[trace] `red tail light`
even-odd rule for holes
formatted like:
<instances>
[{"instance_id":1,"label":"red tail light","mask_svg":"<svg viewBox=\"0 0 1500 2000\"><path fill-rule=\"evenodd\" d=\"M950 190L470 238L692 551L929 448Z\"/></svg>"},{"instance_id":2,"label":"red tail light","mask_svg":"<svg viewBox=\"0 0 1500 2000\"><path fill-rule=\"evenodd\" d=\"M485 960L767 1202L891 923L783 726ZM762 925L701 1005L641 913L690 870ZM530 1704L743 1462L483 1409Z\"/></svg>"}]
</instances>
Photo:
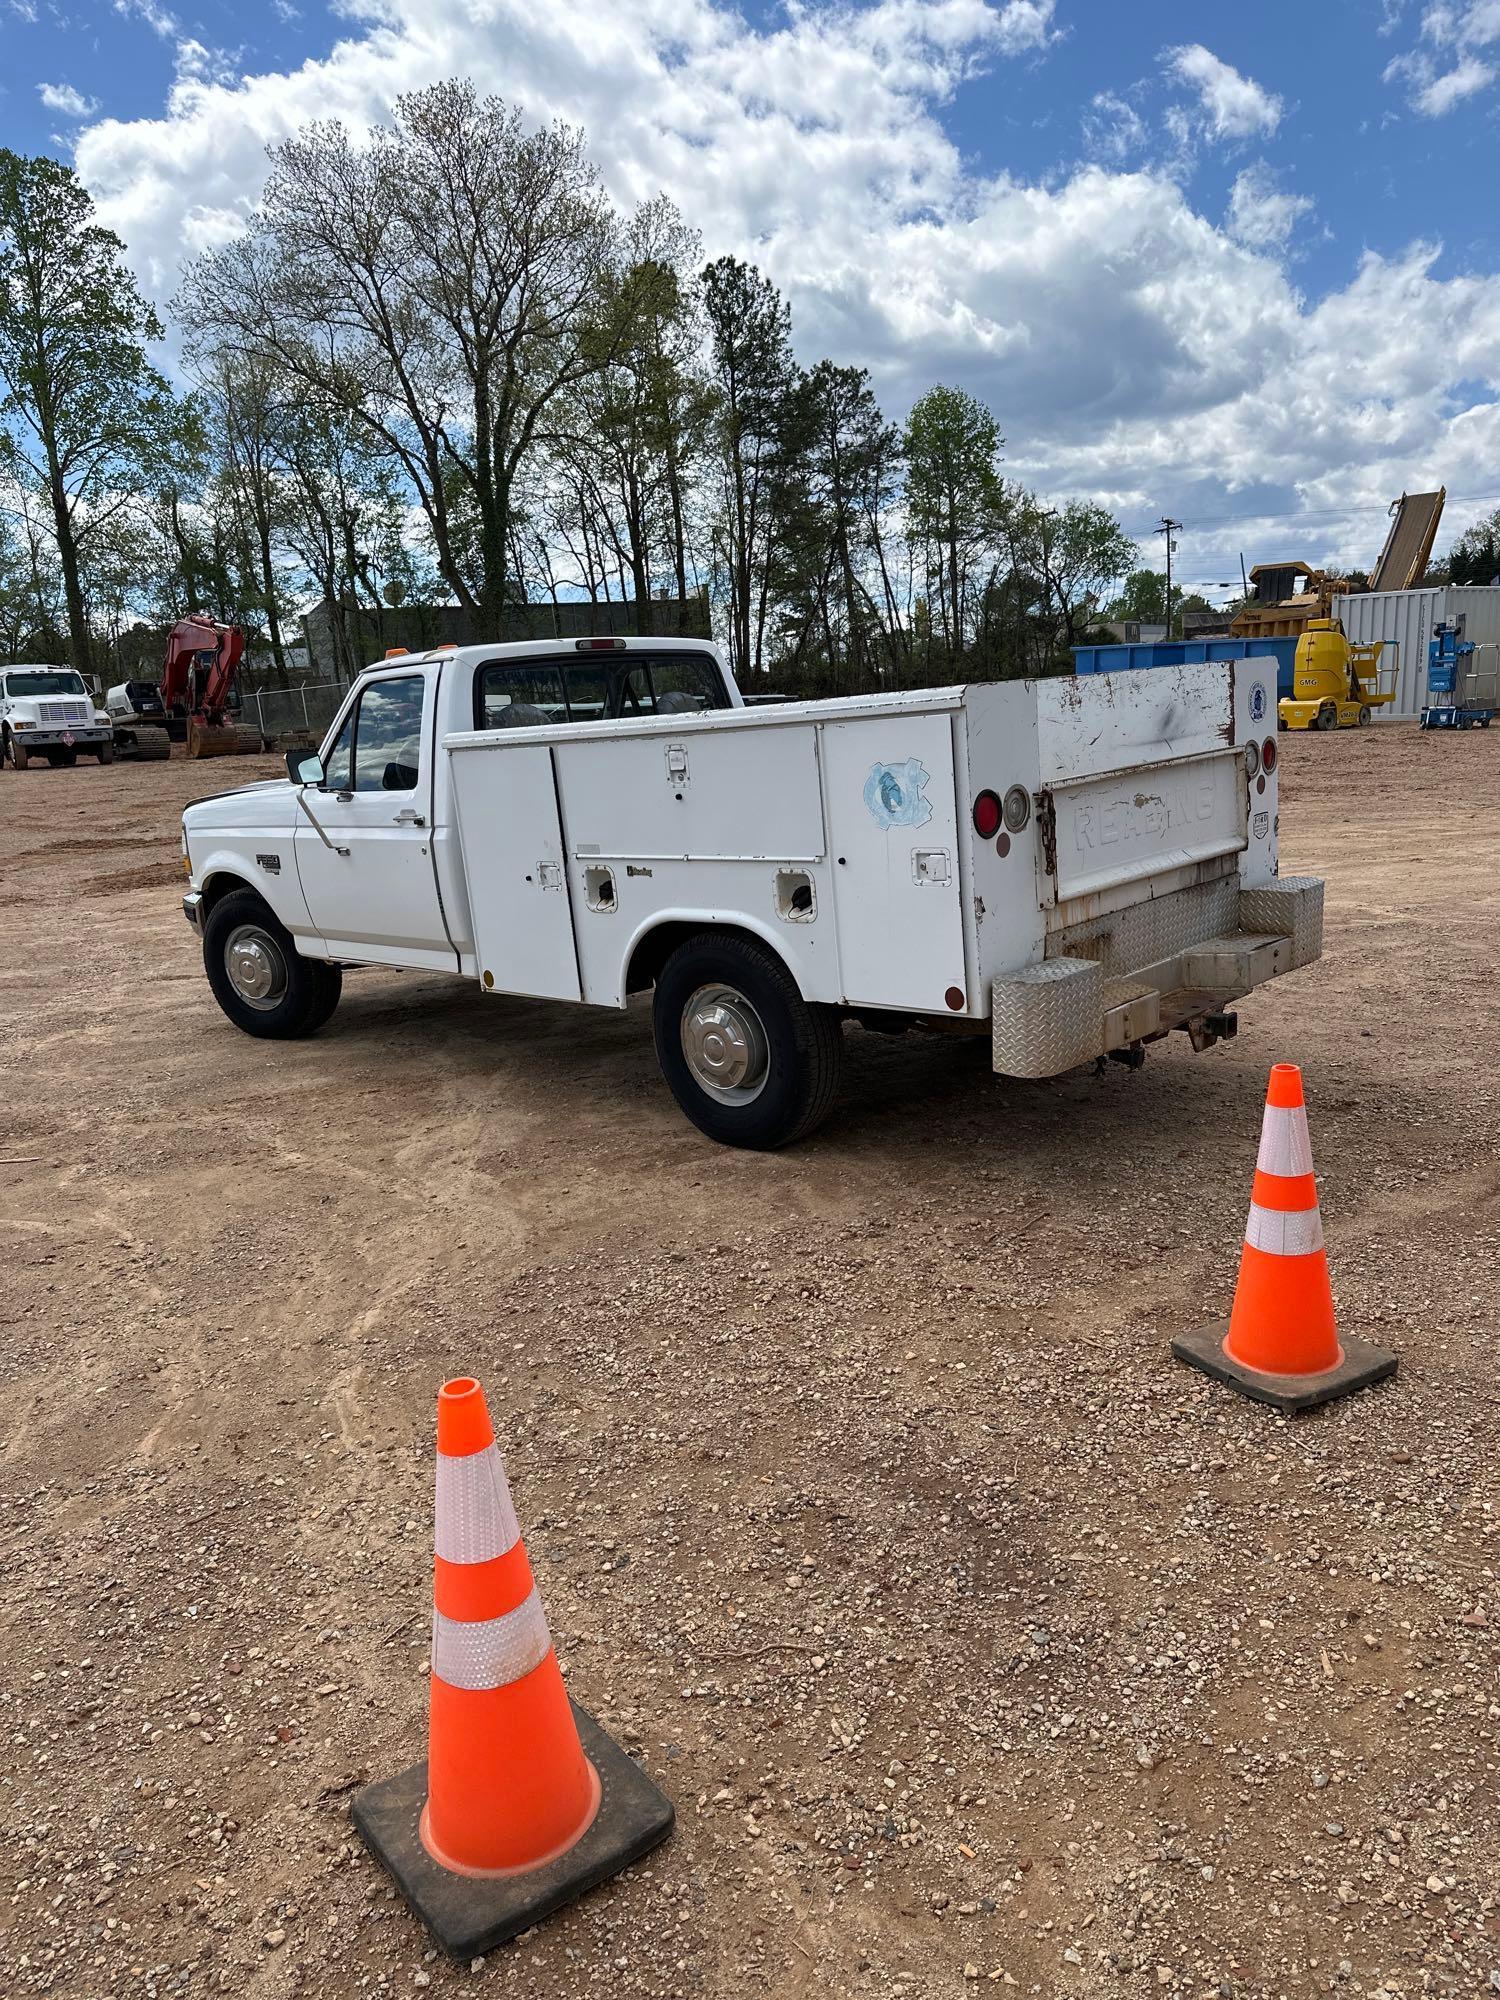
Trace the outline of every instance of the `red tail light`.
<instances>
[{"instance_id":1,"label":"red tail light","mask_svg":"<svg viewBox=\"0 0 1500 2000\"><path fill-rule=\"evenodd\" d=\"M575 641L575 649L581 651L626 650L626 641L621 638L605 637L607 638L586 638Z\"/></svg>"},{"instance_id":2,"label":"red tail light","mask_svg":"<svg viewBox=\"0 0 1500 2000\"><path fill-rule=\"evenodd\" d=\"M1274 771L1276 767L1278 752L1275 737L1267 737L1261 747L1261 761L1263 770L1268 774Z\"/></svg>"},{"instance_id":3,"label":"red tail light","mask_svg":"<svg viewBox=\"0 0 1500 2000\"><path fill-rule=\"evenodd\" d=\"M981 839L990 840L999 832L1002 822L1003 809L1000 797L993 790L985 789L978 794L973 802L972 817L975 830Z\"/></svg>"}]
</instances>

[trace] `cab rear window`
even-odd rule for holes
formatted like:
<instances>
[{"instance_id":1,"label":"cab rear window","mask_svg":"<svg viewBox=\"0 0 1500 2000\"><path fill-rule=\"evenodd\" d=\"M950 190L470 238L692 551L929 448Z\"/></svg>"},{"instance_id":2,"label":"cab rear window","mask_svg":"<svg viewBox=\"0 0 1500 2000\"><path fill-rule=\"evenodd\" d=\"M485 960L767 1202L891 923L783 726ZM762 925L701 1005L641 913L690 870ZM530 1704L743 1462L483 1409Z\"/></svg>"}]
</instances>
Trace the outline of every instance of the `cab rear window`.
<instances>
[{"instance_id":1,"label":"cab rear window","mask_svg":"<svg viewBox=\"0 0 1500 2000\"><path fill-rule=\"evenodd\" d=\"M690 714L730 706L714 660L705 655L634 651L609 657L594 655L570 659L512 660L481 663L475 678L475 727L482 729L529 727L634 718L662 714Z\"/></svg>"}]
</instances>

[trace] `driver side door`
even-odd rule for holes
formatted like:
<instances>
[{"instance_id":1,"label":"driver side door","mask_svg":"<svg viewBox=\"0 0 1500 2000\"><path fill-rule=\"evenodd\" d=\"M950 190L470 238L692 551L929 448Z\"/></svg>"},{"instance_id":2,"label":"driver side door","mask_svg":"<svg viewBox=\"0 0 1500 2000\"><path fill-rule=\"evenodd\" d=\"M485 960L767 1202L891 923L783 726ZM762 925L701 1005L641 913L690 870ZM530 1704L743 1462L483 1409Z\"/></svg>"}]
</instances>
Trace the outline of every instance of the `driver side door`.
<instances>
[{"instance_id":1,"label":"driver side door","mask_svg":"<svg viewBox=\"0 0 1500 2000\"><path fill-rule=\"evenodd\" d=\"M323 783L306 791L306 803L318 824L301 811L293 845L299 877L313 922L331 958L455 971L458 965L439 899L432 849L436 702L440 665L383 675L366 683L325 754Z\"/></svg>"}]
</instances>

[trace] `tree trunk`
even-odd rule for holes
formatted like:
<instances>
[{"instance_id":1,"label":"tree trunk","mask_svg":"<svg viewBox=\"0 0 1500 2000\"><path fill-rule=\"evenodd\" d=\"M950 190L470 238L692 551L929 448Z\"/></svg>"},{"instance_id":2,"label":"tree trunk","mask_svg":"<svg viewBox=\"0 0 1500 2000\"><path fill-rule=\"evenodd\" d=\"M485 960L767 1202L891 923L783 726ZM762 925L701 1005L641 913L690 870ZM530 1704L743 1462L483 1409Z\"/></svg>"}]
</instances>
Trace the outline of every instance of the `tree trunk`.
<instances>
[{"instance_id":1,"label":"tree trunk","mask_svg":"<svg viewBox=\"0 0 1500 2000\"><path fill-rule=\"evenodd\" d=\"M92 649L76 543L64 483L49 425L45 443L49 464L49 487L69 625L70 663L86 677L92 670Z\"/></svg>"}]
</instances>

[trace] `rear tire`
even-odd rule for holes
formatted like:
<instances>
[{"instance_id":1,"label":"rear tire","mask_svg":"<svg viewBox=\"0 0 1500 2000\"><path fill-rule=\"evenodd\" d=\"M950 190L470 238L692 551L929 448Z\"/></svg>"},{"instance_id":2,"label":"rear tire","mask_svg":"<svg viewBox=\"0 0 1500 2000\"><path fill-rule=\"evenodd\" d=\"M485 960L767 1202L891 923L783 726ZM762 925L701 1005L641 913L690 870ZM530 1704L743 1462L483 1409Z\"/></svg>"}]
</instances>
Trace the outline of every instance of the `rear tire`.
<instances>
[{"instance_id":1,"label":"rear tire","mask_svg":"<svg viewBox=\"0 0 1500 2000\"><path fill-rule=\"evenodd\" d=\"M707 930L687 940L670 955L657 981L653 1001L653 1028L659 1064L679 1107L702 1132L724 1144L763 1150L779 1148L806 1136L825 1118L836 1096L843 1051L842 1024L833 1008L806 1003L785 966L765 945L736 934Z\"/></svg>"},{"instance_id":2,"label":"rear tire","mask_svg":"<svg viewBox=\"0 0 1500 2000\"><path fill-rule=\"evenodd\" d=\"M48 753L48 762L54 768L72 768L76 766L78 754L76 750L66 749Z\"/></svg>"},{"instance_id":3,"label":"rear tire","mask_svg":"<svg viewBox=\"0 0 1500 2000\"><path fill-rule=\"evenodd\" d=\"M325 1024L339 1001L342 979L341 968L299 956L292 938L253 889L229 892L215 904L205 925L203 946L206 976L224 1015L245 1032L258 1038L287 1039L309 1036Z\"/></svg>"},{"instance_id":4,"label":"rear tire","mask_svg":"<svg viewBox=\"0 0 1500 2000\"><path fill-rule=\"evenodd\" d=\"M1327 704L1320 709L1314 726L1321 731L1327 731L1337 728L1337 710L1332 704Z\"/></svg>"},{"instance_id":5,"label":"rear tire","mask_svg":"<svg viewBox=\"0 0 1500 2000\"><path fill-rule=\"evenodd\" d=\"M1368 725L1371 720L1371 710L1368 705L1361 705L1357 718L1358 726L1362 728Z\"/></svg>"}]
</instances>

